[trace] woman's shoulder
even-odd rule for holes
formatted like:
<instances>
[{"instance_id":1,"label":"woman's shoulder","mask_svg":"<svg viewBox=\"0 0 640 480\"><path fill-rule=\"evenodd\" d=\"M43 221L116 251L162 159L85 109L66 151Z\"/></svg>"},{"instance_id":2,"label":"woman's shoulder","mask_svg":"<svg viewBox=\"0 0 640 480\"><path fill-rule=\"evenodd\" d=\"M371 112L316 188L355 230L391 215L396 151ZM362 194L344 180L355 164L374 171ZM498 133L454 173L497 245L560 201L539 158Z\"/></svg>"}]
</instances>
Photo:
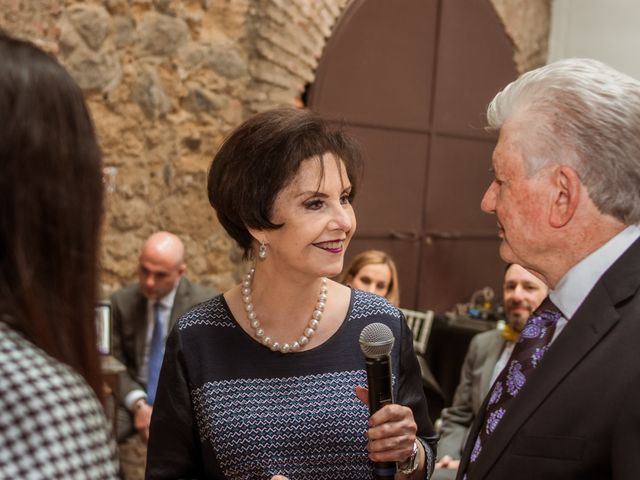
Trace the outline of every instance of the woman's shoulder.
<instances>
[{"instance_id":1,"label":"woman's shoulder","mask_svg":"<svg viewBox=\"0 0 640 480\"><path fill-rule=\"evenodd\" d=\"M177 327L179 331L185 331L195 327L207 327L236 328L237 324L234 320L232 315L224 298L223 294L219 294L210 299L197 305L181 316L177 323Z\"/></svg>"},{"instance_id":2,"label":"woman's shoulder","mask_svg":"<svg viewBox=\"0 0 640 480\"><path fill-rule=\"evenodd\" d=\"M352 291L352 304L349 316L349 320L353 320L369 318L373 317L378 318L387 318L400 320L402 317L400 310L389 302L386 298L372 293L366 292L353 288Z\"/></svg>"},{"instance_id":3,"label":"woman's shoulder","mask_svg":"<svg viewBox=\"0 0 640 480\"><path fill-rule=\"evenodd\" d=\"M93 473L86 478L117 478L118 465L115 444L110 437L110 428L99 401L81 376L70 367L50 356L8 325L0 321L0 375L2 386L0 390L0 405L4 418L0 443L5 457L10 459L9 464L22 465L23 471L16 470L14 478L25 478L40 470L37 464L19 461L27 445L41 444L40 455L48 459L45 463L54 476L66 477L74 468ZM49 451L47 445L53 447Z\"/></svg>"},{"instance_id":4,"label":"woman's shoulder","mask_svg":"<svg viewBox=\"0 0 640 480\"><path fill-rule=\"evenodd\" d=\"M25 395L24 401L30 402L33 397L38 398L37 402L44 410L72 400L78 400L83 402L84 407L97 413L102 414L101 406L91 389L80 374L64 363L52 357L34 344L20 333L4 323L0 321L0 375L8 388L16 395Z\"/></svg>"}]
</instances>

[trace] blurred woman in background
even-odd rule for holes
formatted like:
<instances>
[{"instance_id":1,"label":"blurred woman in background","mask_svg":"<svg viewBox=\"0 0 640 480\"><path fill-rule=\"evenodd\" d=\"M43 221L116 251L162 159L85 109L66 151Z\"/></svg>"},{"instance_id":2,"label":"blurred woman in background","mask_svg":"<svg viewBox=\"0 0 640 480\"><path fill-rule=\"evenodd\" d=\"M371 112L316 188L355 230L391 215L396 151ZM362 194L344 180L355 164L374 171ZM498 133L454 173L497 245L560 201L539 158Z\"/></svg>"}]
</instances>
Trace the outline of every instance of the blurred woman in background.
<instances>
[{"instance_id":1,"label":"blurred woman in background","mask_svg":"<svg viewBox=\"0 0 640 480\"><path fill-rule=\"evenodd\" d=\"M399 306L400 293L397 270L395 263L391 257L383 251L377 250L367 250L357 255L352 261L349 267L344 272L342 278L342 283L364 291L370 292L385 297L392 305Z\"/></svg>"},{"instance_id":2,"label":"blurred woman in background","mask_svg":"<svg viewBox=\"0 0 640 480\"><path fill-rule=\"evenodd\" d=\"M64 69L56 60L29 43L12 39L0 34L0 208L0 413L0 478L66 478L101 479L118 478L115 444L99 400L103 386L96 343L95 314L97 279L97 257L102 210L101 155L82 93Z\"/></svg>"}]
</instances>

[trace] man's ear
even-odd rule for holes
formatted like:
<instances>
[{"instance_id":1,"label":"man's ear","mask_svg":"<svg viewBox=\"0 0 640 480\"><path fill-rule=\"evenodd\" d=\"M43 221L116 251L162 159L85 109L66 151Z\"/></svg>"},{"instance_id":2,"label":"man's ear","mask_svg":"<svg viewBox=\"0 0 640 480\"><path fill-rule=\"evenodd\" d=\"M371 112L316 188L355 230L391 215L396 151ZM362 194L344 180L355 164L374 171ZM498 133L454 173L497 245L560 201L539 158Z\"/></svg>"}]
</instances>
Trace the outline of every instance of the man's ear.
<instances>
[{"instance_id":1,"label":"man's ear","mask_svg":"<svg viewBox=\"0 0 640 480\"><path fill-rule=\"evenodd\" d=\"M552 181L553 195L549 219L551 225L556 228L562 228L573 218L580 200L582 185L578 175L574 169L566 165L562 165L555 168L551 175Z\"/></svg>"},{"instance_id":2,"label":"man's ear","mask_svg":"<svg viewBox=\"0 0 640 480\"><path fill-rule=\"evenodd\" d=\"M182 262L178 270L180 276L182 276L186 271L187 267L186 263Z\"/></svg>"}]
</instances>

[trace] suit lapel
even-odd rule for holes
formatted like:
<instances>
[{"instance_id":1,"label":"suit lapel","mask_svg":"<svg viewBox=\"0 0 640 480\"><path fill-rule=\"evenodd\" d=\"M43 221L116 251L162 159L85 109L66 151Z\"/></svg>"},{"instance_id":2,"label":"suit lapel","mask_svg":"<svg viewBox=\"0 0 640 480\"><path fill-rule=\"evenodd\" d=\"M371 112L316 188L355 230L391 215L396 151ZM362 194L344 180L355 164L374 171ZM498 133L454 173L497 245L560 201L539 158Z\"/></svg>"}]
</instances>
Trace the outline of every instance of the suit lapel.
<instances>
[{"instance_id":1,"label":"suit lapel","mask_svg":"<svg viewBox=\"0 0 640 480\"><path fill-rule=\"evenodd\" d=\"M140 290L136 297L136 301L134 318L135 326L135 341L136 363L137 361L136 371L139 371L141 365L143 364L146 344L147 328L147 300Z\"/></svg>"},{"instance_id":2,"label":"suit lapel","mask_svg":"<svg viewBox=\"0 0 640 480\"><path fill-rule=\"evenodd\" d=\"M487 474L514 436L553 390L576 366L619 320L620 316L615 307L635 293L640 283L640 241L636 241L614 264L596 284L583 303L558 337L549 348L539 368L534 371L521 391L481 452L474 467L473 478L482 478ZM474 424L470 437L474 442L482 422L478 420ZM468 452L473 446L471 441L466 444L464 459L468 458ZM480 411L485 412L487 398ZM466 468L466 461L460 466Z\"/></svg>"},{"instance_id":3,"label":"suit lapel","mask_svg":"<svg viewBox=\"0 0 640 480\"><path fill-rule=\"evenodd\" d=\"M170 316L169 328L168 331L172 329L180 316L188 309L190 300L190 284L186 278L182 277L179 282Z\"/></svg>"},{"instance_id":4,"label":"suit lapel","mask_svg":"<svg viewBox=\"0 0 640 480\"><path fill-rule=\"evenodd\" d=\"M488 352L486 360L483 365L481 376L480 389L481 398L484 398L488 393L490 386L491 377L492 377L495 366L505 346L505 340L501 337L497 337L494 342L487 346L488 348Z\"/></svg>"}]
</instances>

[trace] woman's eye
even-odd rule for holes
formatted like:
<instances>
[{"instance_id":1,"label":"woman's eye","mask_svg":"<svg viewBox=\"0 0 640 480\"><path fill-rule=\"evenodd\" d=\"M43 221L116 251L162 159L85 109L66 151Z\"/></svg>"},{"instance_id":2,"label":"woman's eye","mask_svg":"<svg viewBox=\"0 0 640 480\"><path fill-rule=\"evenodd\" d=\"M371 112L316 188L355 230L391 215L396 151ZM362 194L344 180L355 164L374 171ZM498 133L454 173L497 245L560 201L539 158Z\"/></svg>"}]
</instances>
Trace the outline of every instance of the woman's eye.
<instances>
[{"instance_id":1,"label":"woman's eye","mask_svg":"<svg viewBox=\"0 0 640 480\"><path fill-rule=\"evenodd\" d=\"M323 201L318 199L319 200L312 200L304 203L305 207L306 208L312 210L316 210L320 209L323 205L324 203Z\"/></svg>"},{"instance_id":2,"label":"woman's eye","mask_svg":"<svg viewBox=\"0 0 640 480\"><path fill-rule=\"evenodd\" d=\"M352 198L351 194L343 194L340 198L341 205L342 204L349 204L352 202Z\"/></svg>"}]
</instances>

